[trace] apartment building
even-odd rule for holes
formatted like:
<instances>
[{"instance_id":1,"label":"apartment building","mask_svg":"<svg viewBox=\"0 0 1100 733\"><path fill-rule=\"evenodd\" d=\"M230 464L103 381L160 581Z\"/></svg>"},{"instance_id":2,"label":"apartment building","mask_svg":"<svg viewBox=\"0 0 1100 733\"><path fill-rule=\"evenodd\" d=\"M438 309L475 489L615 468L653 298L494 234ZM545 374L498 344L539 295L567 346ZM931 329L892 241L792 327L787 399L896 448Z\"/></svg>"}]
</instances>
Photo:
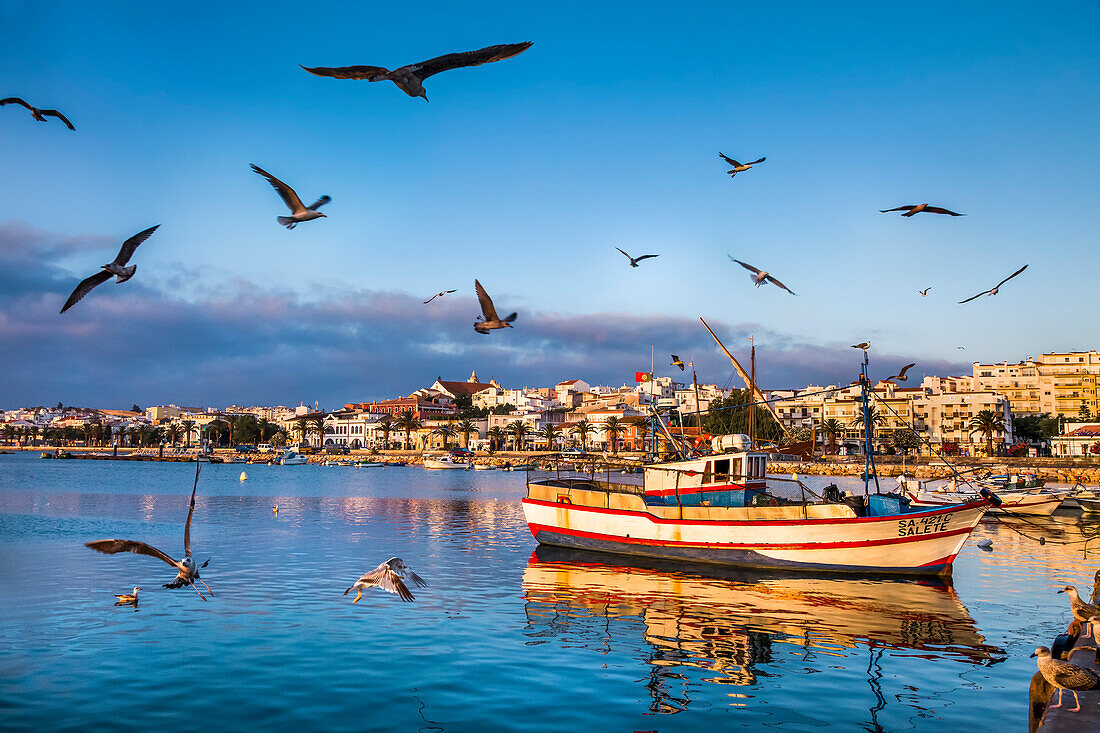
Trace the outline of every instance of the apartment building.
<instances>
[{"instance_id":1,"label":"apartment building","mask_svg":"<svg viewBox=\"0 0 1100 733\"><path fill-rule=\"evenodd\" d=\"M1097 389L1100 378L1100 351L1080 351L1076 352L1055 352L1043 354L1036 358L1030 357L1019 363L1001 363L991 364L973 363L973 387L974 391L991 390L1004 396L1012 403L1013 411L1019 415L1035 415L1047 413L1053 416L1076 417L1086 410L1089 415L1100 415L1100 400Z\"/></svg>"}]
</instances>

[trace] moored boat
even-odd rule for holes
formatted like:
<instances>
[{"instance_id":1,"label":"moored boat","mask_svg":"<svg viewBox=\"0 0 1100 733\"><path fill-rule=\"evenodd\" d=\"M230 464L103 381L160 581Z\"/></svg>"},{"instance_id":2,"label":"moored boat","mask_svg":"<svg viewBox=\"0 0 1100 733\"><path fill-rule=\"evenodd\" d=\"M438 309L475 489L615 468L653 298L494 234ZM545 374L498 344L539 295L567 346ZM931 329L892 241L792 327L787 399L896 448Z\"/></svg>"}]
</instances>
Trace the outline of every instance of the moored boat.
<instances>
[{"instance_id":1,"label":"moored boat","mask_svg":"<svg viewBox=\"0 0 1100 733\"><path fill-rule=\"evenodd\" d=\"M464 470L471 467L471 463L452 454L437 456L424 456L423 465L425 469L460 469Z\"/></svg>"},{"instance_id":2,"label":"moored boat","mask_svg":"<svg viewBox=\"0 0 1100 733\"><path fill-rule=\"evenodd\" d=\"M998 491L997 495L1001 502L1000 506L990 508L990 513L1019 514L1050 516L1060 507L1064 499L1071 493L1067 490L1038 489L1026 491ZM968 487L962 487L953 481L943 486L933 488L912 479L903 476L898 479L899 486L909 498L913 506L931 508L962 503L980 498L979 490Z\"/></svg>"},{"instance_id":3,"label":"moored boat","mask_svg":"<svg viewBox=\"0 0 1100 733\"><path fill-rule=\"evenodd\" d=\"M283 465L302 465L308 462L307 458L296 451L292 449L287 449L277 461L278 464Z\"/></svg>"}]
</instances>

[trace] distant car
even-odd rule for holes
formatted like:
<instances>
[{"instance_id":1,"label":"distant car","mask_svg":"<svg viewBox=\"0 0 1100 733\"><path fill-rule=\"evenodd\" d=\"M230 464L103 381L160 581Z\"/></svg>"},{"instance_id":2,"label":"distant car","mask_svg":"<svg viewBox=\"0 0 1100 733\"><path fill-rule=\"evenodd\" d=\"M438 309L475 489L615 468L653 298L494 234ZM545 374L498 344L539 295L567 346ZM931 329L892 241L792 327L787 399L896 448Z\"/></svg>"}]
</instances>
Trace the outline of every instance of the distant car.
<instances>
[{"instance_id":1,"label":"distant car","mask_svg":"<svg viewBox=\"0 0 1100 733\"><path fill-rule=\"evenodd\" d=\"M315 448L307 443L301 443L294 449L301 455L311 455L315 453Z\"/></svg>"},{"instance_id":2,"label":"distant car","mask_svg":"<svg viewBox=\"0 0 1100 733\"><path fill-rule=\"evenodd\" d=\"M273 451L273 446L268 443L262 443L258 444L256 448L258 452L263 453L268 453Z\"/></svg>"},{"instance_id":3,"label":"distant car","mask_svg":"<svg viewBox=\"0 0 1100 733\"><path fill-rule=\"evenodd\" d=\"M241 453L253 453L257 451L256 447L249 444L239 444L235 446L236 452Z\"/></svg>"},{"instance_id":4,"label":"distant car","mask_svg":"<svg viewBox=\"0 0 1100 733\"><path fill-rule=\"evenodd\" d=\"M350 453L350 449L347 445L339 444L330 444L325 446L324 451L326 454L333 455L345 455Z\"/></svg>"},{"instance_id":5,"label":"distant car","mask_svg":"<svg viewBox=\"0 0 1100 733\"><path fill-rule=\"evenodd\" d=\"M583 449L575 447L564 449L561 454L564 457L583 457L587 455L587 452Z\"/></svg>"}]
</instances>

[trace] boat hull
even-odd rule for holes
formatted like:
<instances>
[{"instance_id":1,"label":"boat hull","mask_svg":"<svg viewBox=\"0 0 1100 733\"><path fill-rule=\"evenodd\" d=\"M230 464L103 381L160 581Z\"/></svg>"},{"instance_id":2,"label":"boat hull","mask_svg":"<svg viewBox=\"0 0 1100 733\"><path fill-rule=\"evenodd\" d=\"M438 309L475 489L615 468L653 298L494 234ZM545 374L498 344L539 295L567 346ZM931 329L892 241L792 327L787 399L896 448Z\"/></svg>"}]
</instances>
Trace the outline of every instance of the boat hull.
<instances>
[{"instance_id":1,"label":"boat hull","mask_svg":"<svg viewBox=\"0 0 1100 733\"><path fill-rule=\"evenodd\" d=\"M1050 516L1059 508L1067 494L1065 493L1027 492L1029 493L1015 493L997 494L1002 501L1001 507L990 509L990 513L1001 514L1024 514L1038 516ZM912 506L935 507L955 504L974 499L973 495L948 492L922 492L917 494L910 494L913 499Z\"/></svg>"},{"instance_id":2,"label":"boat hull","mask_svg":"<svg viewBox=\"0 0 1100 733\"><path fill-rule=\"evenodd\" d=\"M613 509L529 498L522 500L525 516L534 538L541 544L619 554L746 567L841 572L947 575L959 550L989 506L984 500L922 512L884 517L851 517L812 519L755 519L731 521L658 517L649 511ZM767 509L756 510L758 516L766 515Z\"/></svg>"}]
</instances>

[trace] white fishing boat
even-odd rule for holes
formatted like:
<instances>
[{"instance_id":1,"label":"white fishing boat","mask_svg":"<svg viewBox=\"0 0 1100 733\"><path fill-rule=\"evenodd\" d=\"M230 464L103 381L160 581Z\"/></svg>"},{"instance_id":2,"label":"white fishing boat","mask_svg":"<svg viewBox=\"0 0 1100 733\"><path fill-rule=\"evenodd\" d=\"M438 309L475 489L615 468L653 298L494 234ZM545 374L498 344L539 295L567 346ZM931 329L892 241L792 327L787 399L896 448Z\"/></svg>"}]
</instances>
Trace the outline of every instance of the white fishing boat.
<instances>
[{"instance_id":1,"label":"white fishing boat","mask_svg":"<svg viewBox=\"0 0 1100 733\"><path fill-rule=\"evenodd\" d=\"M469 468L473 465L467 460L459 458L451 454L445 454L437 456L424 456L423 465L425 469L459 469L464 470Z\"/></svg>"},{"instance_id":2,"label":"white fishing boat","mask_svg":"<svg viewBox=\"0 0 1100 733\"><path fill-rule=\"evenodd\" d=\"M496 468L491 464L476 464L472 465L474 470L493 470Z\"/></svg>"},{"instance_id":3,"label":"white fishing boat","mask_svg":"<svg viewBox=\"0 0 1100 733\"><path fill-rule=\"evenodd\" d=\"M1025 491L998 491L996 495L1001 499L1001 506L990 508L990 513L1019 514L1050 516L1060 507L1063 501L1071 492L1067 490L1045 489L1034 489ZM980 498L979 489L959 484L953 480L944 485L933 487L902 475L898 480L899 487L909 498L913 506L931 508L962 503Z\"/></svg>"},{"instance_id":4,"label":"white fishing boat","mask_svg":"<svg viewBox=\"0 0 1100 733\"><path fill-rule=\"evenodd\" d=\"M889 493L843 494L831 486L820 499L809 498L801 482L786 480L793 490L771 491L768 484L785 480L767 476L768 454L754 451L747 436L718 436L714 446L734 444L733 450L669 463L646 465L642 474L557 472L533 472L528 475L527 493L522 503L529 528L538 543L622 554L761 568L908 574L950 574L953 561L979 520L997 498L991 494L941 507L913 507L905 496Z\"/></svg>"},{"instance_id":5,"label":"white fishing boat","mask_svg":"<svg viewBox=\"0 0 1100 733\"><path fill-rule=\"evenodd\" d=\"M302 465L308 462L307 458L296 451L292 449L287 449L277 461L278 465Z\"/></svg>"}]
</instances>

